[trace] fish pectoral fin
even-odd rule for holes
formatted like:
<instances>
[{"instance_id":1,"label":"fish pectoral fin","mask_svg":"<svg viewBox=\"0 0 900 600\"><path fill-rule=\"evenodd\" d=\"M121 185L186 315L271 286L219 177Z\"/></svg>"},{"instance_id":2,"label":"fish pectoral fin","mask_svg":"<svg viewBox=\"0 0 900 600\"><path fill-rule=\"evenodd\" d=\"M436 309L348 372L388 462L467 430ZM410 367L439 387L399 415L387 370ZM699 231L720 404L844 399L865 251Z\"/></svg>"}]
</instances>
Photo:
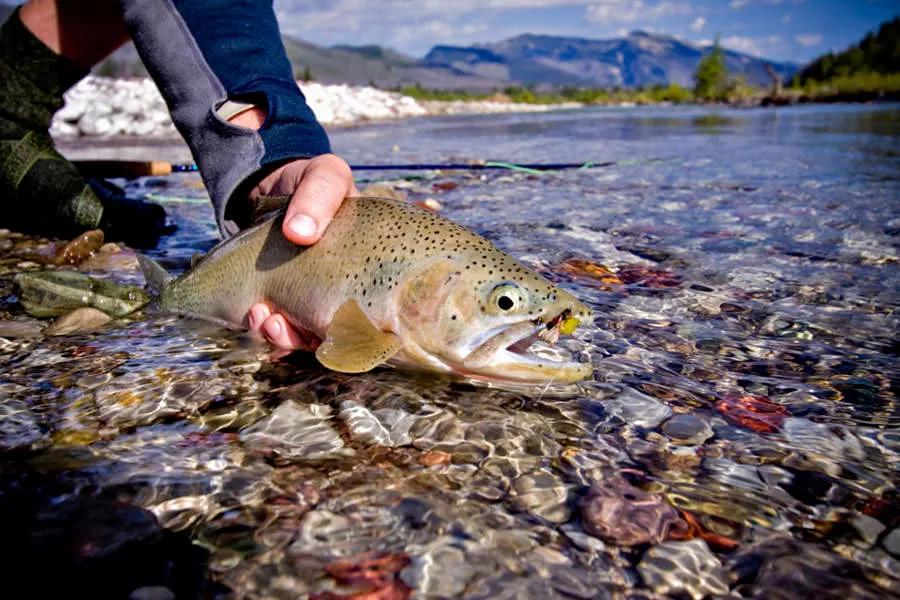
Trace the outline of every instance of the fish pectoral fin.
<instances>
[{"instance_id":1,"label":"fish pectoral fin","mask_svg":"<svg viewBox=\"0 0 900 600\"><path fill-rule=\"evenodd\" d=\"M316 351L316 356L320 363L337 372L356 373L368 371L390 359L403 345L398 335L377 329L353 299L346 301L337 311L327 332L326 338Z\"/></svg>"}]
</instances>

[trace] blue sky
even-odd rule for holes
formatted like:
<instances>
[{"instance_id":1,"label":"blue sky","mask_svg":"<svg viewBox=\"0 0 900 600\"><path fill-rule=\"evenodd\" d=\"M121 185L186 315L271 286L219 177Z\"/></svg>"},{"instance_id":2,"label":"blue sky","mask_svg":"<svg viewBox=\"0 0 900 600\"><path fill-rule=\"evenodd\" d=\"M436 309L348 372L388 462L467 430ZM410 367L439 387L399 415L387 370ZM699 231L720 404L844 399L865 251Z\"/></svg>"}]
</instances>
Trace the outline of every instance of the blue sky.
<instances>
[{"instance_id":1,"label":"blue sky","mask_svg":"<svg viewBox=\"0 0 900 600\"><path fill-rule=\"evenodd\" d=\"M853 43L882 22L900 13L900 1L896 0L375 0L275 0L275 6L284 32L318 44L379 44L416 56L422 56L435 44L463 45L496 41L525 32L597 38L617 37L636 29L669 34L695 42L708 43L718 34L725 47L772 59L805 62L830 49L840 50Z\"/></svg>"}]
</instances>

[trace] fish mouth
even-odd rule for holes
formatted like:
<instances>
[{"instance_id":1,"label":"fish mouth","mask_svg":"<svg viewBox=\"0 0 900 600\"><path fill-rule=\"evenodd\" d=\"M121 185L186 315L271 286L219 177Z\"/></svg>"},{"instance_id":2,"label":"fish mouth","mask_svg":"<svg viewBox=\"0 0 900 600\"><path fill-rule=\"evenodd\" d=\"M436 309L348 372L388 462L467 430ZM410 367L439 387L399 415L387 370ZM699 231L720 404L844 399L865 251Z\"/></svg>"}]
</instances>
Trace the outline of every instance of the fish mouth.
<instances>
[{"instance_id":1,"label":"fish mouth","mask_svg":"<svg viewBox=\"0 0 900 600\"><path fill-rule=\"evenodd\" d=\"M572 315L571 310L567 309L548 321L539 319L523 321L504 326L475 348L463 361L463 366L468 375L527 382L546 382L550 381L573 382L585 379L593 374L592 364L577 362L564 355L556 345L559 339L563 325Z\"/></svg>"}]
</instances>

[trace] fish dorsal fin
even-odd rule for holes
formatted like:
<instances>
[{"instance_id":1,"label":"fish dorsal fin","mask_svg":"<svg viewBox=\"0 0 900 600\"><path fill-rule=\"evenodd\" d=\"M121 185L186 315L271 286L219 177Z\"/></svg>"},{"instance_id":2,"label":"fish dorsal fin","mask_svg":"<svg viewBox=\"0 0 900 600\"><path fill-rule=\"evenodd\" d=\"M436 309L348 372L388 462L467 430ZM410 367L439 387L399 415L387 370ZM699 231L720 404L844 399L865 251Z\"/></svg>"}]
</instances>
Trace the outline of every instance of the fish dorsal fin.
<instances>
[{"instance_id":1,"label":"fish dorsal fin","mask_svg":"<svg viewBox=\"0 0 900 600\"><path fill-rule=\"evenodd\" d=\"M138 253L137 258L145 279L146 283L152 294L158 296L168 285L172 279L171 275L160 265L156 262L148 257Z\"/></svg>"},{"instance_id":2,"label":"fish dorsal fin","mask_svg":"<svg viewBox=\"0 0 900 600\"><path fill-rule=\"evenodd\" d=\"M403 346L400 338L393 333L380 331L376 328L354 300L350 299L343 304L335 314L324 341L316 351L316 356L320 363L337 372L356 373L368 371L390 359Z\"/></svg>"}]
</instances>

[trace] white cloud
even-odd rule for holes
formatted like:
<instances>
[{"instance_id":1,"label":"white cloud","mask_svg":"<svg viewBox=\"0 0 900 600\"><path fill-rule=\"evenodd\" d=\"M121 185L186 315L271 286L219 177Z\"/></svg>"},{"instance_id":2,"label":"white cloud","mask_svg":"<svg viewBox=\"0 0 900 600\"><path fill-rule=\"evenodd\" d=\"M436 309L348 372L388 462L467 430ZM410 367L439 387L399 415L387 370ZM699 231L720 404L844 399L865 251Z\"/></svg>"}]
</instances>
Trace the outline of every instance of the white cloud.
<instances>
[{"instance_id":1,"label":"white cloud","mask_svg":"<svg viewBox=\"0 0 900 600\"><path fill-rule=\"evenodd\" d=\"M693 6L686 2L673 2L664 0L659 2L649 3L642 0L596 0L585 8L585 17L588 22L598 24L622 23L653 22L663 17L690 14Z\"/></svg>"},{"instance_id":2,"label":"white cloud","mask_svg":"<svg viewBox=\"0 0 900 600\"><path fill-rule=\"evenodd\" d=\"M698 32L702 31L706 23L706 19L702 16L698 16L692 23L690 27L693 32Z\"/></svg>"},{"instance_id":3,"label":"white cloud","mask_svg":"<svg viewBox=\"0 0 900 600\"><path fill-rule=\"evenodd\" d=\"M521 9L535 10L568 7L577 9L594 4L596 0L382 0L374 3L370 0L275 0L274 6L283 33L321 44L352 43L378 43L414 53L424 52L434 44L465 44L490 40L485 38L483 32L491 31L490 38L521 33L521 28L495 19L506 11Z\"/></svg>"},{"instance_id":4,"label":"white cloud","mask_svg":"<svg viewBox=\"0 0 900 600\"><path fill-rule=\"evenodd\" d=\"M789 0L731 0L729 3L729 7L736 10L742 8L747 5L753 3L757 4L778 5L788 2ZM790 0L794 4L800 4L806 1L804 0Z\"/></svg>"},{"instance_id":5,"label":"white cloud","mask_svg":"<svg viewBox=\"0 0 900 600\"><path fill-rule=\"evenodd\" d=\"M804 47L809 47L818 45L822 43L823 39L823 35L818 33L809 33L805 34L798 34L794 36L795 41L799 44Z\"/></svg>"},{"instance_id":6,"label":"white cloud","mask_svg":"<svg viewBox=\"0 0 900 600\"><path fill-rule=\"evenodd\" d=\"M734 35L723 37L720 41L721 45L725 48L738 51L747 54L755 56L771 56L776 48L781 44L781 37L774 35L761 38L754 38Z\"/></svg>"},{"instance_id":7,"label":"white cloud","mask_svg":"<svg viewBox=\"0 0 900 600\"><path fill-rule=\"evenodd\" d=\"M760 48L755 39L750 37L733 35L724 37L720 40L721 45L726 48L754 55L759 55L761 52Z\"/></svg>"}]
</instances>

